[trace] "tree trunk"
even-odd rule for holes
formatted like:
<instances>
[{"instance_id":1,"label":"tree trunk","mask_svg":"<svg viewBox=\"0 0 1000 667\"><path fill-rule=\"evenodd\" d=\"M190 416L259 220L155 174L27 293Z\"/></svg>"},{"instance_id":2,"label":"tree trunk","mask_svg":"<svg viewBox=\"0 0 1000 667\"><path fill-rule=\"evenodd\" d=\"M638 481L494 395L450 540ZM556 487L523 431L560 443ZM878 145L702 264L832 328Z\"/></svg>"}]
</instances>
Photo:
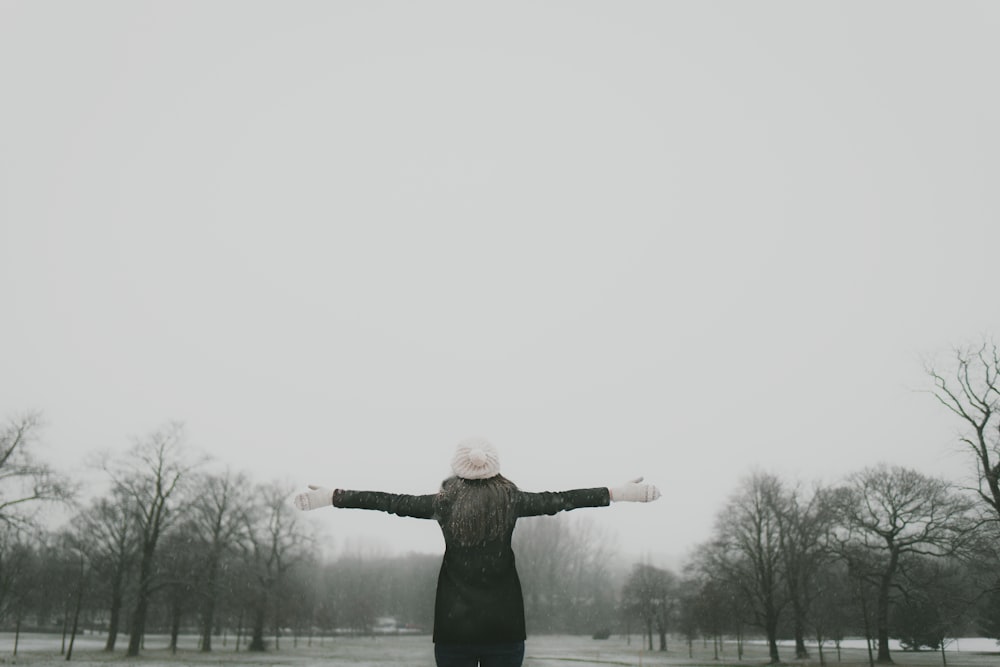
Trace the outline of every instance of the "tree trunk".
<instances>
[{"instance_id":1,"label":"tree trunk","mask_svg":"<svg viewBox=\"0 0 1000 667\"><path fill-rule=\"evenodd\" d=\"M114 650L116 643L120 625L121 610L123 605L122 583L119 577L113 583L112 597L110 611L108 636L105 645L105 652L111 652Z\"/></svg>"},{"instance_id":2,"label":"tree trunk","mask_svg":"<svg viewBox=\"0 0 1000 667\"><path fill-rule=\"evenodd\" d=\"M252 633L252 638L247 648L249 651L264 651L266 647L264 640L265 610L263 603L259 603L258 607L255 611L253 628Z\"/></svg>"},{"instance_id":3,"label":"tree trunk","mask_svg":"<svg viewBox=\"0 0 1000 667\"><path fill-rule=\"evenodd\" d=\"M768 641L769 655L769 664L780 664L780 659L777 643L776 636L769 633Z\"/></svg>"},{"instance_id":4,"label":"tree trunk","mask_svg":"<svg viewBox=\"0 0 1000 667\"><path fill-rule=\"evenodd\" d=\"M791 602L793 619L793 634L795 645L796 658L801 659L807 659L809 655L805 642L805 625L804 621L805 615L804 605L802 604L801 583L794 575L789 577L788 586L789 598Z\"/></svg>"},{"instance_id":5,"label":"tree trunk","mask_svg":"<svg viewBox=\"0 0 1000 667\"><path fill-rule=\"evenodd\" d=\"M20 632L22 618L19 612L16 622L14 643L13 650L13 657L16 658L18 649Z\"/></svg>"},{"instance_id":6,"label":"tree trunk","mask_svg":"<svg viewBox=\"0 0 1000 667\"><path fill-rule=\"evenodd\" d=\"M244 610L241 606L239 617L238 616L237 629L235 643L235 651L239 652L244 629Z\"/></svg>"},{"instance_id":7,"label":"tree trunk","mask_svg":"<svg viewBox=\"0 0 1000 667\"><path fill-rule=\"evenodd\" d=\"M804 625L799 611L795 611L794 632L796 659L806 659L810 656L805 643L805 634Z\"/></svg>"},{"instance_id":8,"label":"tree trunk","mask_svg":"<svg viewBox=\"0 0 1000 667\"><path fill-rule=\"evenodd\" d=\"M202 612L201 652L212 652L212 633L214 622L216 599L218 595L217 586L219 556L213 551L206 569L207 575L206 588L206 597Z\"/></svg>"},{"instance_id":9,"label":"tree trunk","mask_svg":"<svg viewBox=\"0 0 1000 667\"><path fill-rule=\"evenodd\" d=\"M889 631L890 585L891 581L890 576L887 574L882 577L879 588L876 617L877 646L877 662L883 664L889 664L893 662L889 648Z\"/></svg>"},{"instance_id":10,"label":"tree trunk","mask_svg":"<svg viewBox=\"0 0 1000 667\"><path fill-rule=\"evenodd\" d=\"M869 660L869 666L874 667L874 660L871 643L872 635L870 624L870 616L868 606L867 598L863 589L861 581L859 583L859 595L863 618L866 644ZM839 642L838 644L838 655L839 653Z\"/></svg>"},{"instance_id":11,"label":"tree trunk","mask_svg":"<svg viewBox=\"0 0 1000 667\"><path fill-rule=\"evenodd\" d=\"M769 612L766 619L766 630L769 652L769 660L770 664L780 664L780 659L777 642L777 628L778 620L777 613Z\"/></svg>"},{"instance_id":12,"label":"tree trunk","mask_svg":"<svg viewBox=\"0 0 1000 667\"><path fill-rule=\"evenodd\" d=\"M142 642L144 635L146 618L149 604L148 593L140 590L139 595L133 615L128 647L126 653L127 657L134 657L138 656L142 647Z\"/></svg>"},{"instance_id":13,"label":"tree trunk","mask_svg":"<svg viewBox=\"0 0 1000 667\"><path fill-rule=\"evenodd\" d=\"M66 651L66 645L69 628L69 618L70 614L68 600L64 605L64 613L61 637L61 646L60 655L64 655Z\"/></svg>"},{"instance_id":14,"label":"tree trunk","mask_svg":"<svg viewBox=\"0 0 1000 667\"><path fill-rule=\"evenodd\" d=\"M172 605L171 616L171 623L170 646L171 652L174 656L177 653L179 632L182 614L181 605L179 599L175 599Z\"/></svg>"},{"instance_id":15,"label":"tree trunk","mask_svg":"<svg viewBox=\"0 0 1000 667\"><path fill-rule=\"evenodd\" d=\"M155 538L148 542L143 550L138 584L137 599L132 618L132 625L128 648L126 654L129 658L139 656L143 641L150 599L150 588L152 576L153 563L152 563L155 550Z\"/></svg>"},{"instance_id":16,"label":"tree trunk","mask_svg":"<svg viewBox=\"0 0 1000 667\"><path fill-rule=\"evenodd\" d=\"M275 595L275 607L274 618L275 628L274 626L275 640L274 647L276 651L280 649L281 624L280 611L280 595Z\"/></svg>"},{"instance_id":17,"label":"tree trunk","mask_svg":"<svg viewBox=\"0 0 1000 667\"><path fill-rule=\"evenodd\" d=\"M206 603L203 611L201 641L201 652L212 652L212 637L214 622L215 602L215 594L210 587L209 597Z\"/></svg>"},{"instance_id":18,"label":"tree trunk","mask_svg":"<svg viewBox=\"0 0 1000 667\"><path fill-rule=\"evenodd\" d=\"M73 618L72 629L68 648L66 654L66 661L71 660L76 635L77 635L80 613L81 613L84 590L83 580L81 580L79 585Z\"/></svg>"}]
</instances>

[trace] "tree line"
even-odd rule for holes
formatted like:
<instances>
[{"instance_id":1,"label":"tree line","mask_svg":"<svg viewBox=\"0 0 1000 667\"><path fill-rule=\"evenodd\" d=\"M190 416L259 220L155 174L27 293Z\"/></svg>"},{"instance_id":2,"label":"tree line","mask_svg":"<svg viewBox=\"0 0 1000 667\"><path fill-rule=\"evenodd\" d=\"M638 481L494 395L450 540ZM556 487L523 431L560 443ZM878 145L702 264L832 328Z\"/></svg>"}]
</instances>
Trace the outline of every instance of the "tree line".
<instances>
[{"instance_id":1,"label":"tree line","mask_svg":"<svg viewBox=\"0 0 1000 667\"><path fill-rule=\"evenodd\" d=\"M963 486L898 465L880 464L864 468L836 484L807 486L760 470L747 475L719 510L710 539L696 547L679 573L642 562L620 573L605 538L584 517L538 517L519 522L514 547L524 588L527 622L534 632L613 633L641 633L650 650L667 650L670 637L709 642L722 652L722 638L733 639L740 654L745 637L763 636L773 663L780 662L779 640L792 639L796 657L805 657L814 643L824 663L824 646L838 649L845 636L868 638L870 662L891 662L889 639L911 648L943 648L949 639L971 633L1000 639L1000 417L1000 348L989 342L958 350L945 368L927 367L931 396L964 427L961 442L968 454L973 482ZM280 649L281 642L320 641L339 632L362 633L389 631L430 631L439 555L395 555L358 551L322 557L315 538L288 500L294 489L280 482L259 483L236 471L204 472L204 460L187 448L183 425L171 422L135 440L126 452L102 460L109 491L83 507L58 531L43 529L39 514L48 502L71 502L77 495L72 483L32 456L41 416L30 414L12 417L0 433L0 622L17 636L25 628L61 631L68 660L77 634L85 629L106 633L105 650L112 651L127 636L126 656L139 656L147 632L164 633L175 651L181 634L197 634L201 651Z\"/></svg>"},{"instance_id":2,"label":"tree line","mask_svg":"<svg viewBox=\"0 0 1000 667\"><path fill-rule=\"evenodd\" d=\"M10 492L20 489L45 489L30 500L71 501L75 491L48 466L30 460L29 439L40 420L36 413L12 419L0 437L0 442L11 457L0 461L1 492L5 500L0 521L0 621L19 632L23 624L42 629L60 628L69 635L68 658L78 629L97 626L107 633L106 650L115 650L120 634L128 634L127 656L138 656L149 624L169 631L174 649L182 626L196 614L203 650L211 650L214 631L219 627L236 628L250 649L263 649L268 611L281 601L283 579L293 565L306 555L309 539L288 500L289 491L276 483L258 484L235 472L207 473L198 471L203 460L186 452L183 425L171 422L135 441L129 451L101 463L110 481L109 492L78 510L61 531L44 531L36 513L22 512ZM11 463L20 456L21 465Z\"/></svg>"},{"instance_id":3,"label":"tree line","mask_svg":"<svg viewBox=\"0 0 1000 667\"><path fill-rule=\"evenodd\" d=\"M296 487L276 481L260 483L234 471L204 472L205 459L187 447L183 424L171 422L138 439L120 456L107 455L100 465L109 481L108 491L79 509L59 531L46 530L39 514L43 502L76 502L71 482L31 457L31 442L42 422L38 413L11 418L0 436L7 457L0 459L0 625L15 632L15 648L21 629L63 632L63 651L70 660L78 633L89 630L106 633L105 650L114 651L127 641L126 656L139 656L147 633L167 634L170 648L177 651L180 635L196 633L200 651L223 649L259 651L281 648L281 641L320 641L336 633L369 634L377 631L430 632L440 555L419 554L393 555L359 547L333 557L323 556L319 541L289 501ZM609 579L608 541L586 522L568 523L542 517L522 523L517 541L520 570L530 592L525 606L529 618L540 631L567 632L582 625L609 625L614 614L615 588ZM378 621L393 618L391 629Z\"/></svg>"},{"instance_id":4,"label":"tree line","mask_svg":"<svg viewBox=\"0 0 1000 667\"><path fill-rule=\"evenodd\" d=\"M711 539L697 547L680 574L648 565L636 564L622 593L623 609L644 623L650 651L658 634L660 650L666 650L668 633L685 637L689 644L701 637L721 646L722 637L734 638L741 658L744 638L763 635L772 663L780 663L779 640L794 640L795 658L810 658L809 646L815 644L821 664L825 664L824 647L839 649L844 637L867 638L870 662L892 663L888 641L896 638L905 649L942 649L952 639L966 635L1000 638L1000 589L996 521L985 523L969 498L940 480L901 466L876 465L852 474L840 485L807 490L761 471L747 476L717 515Z\"/></svg>"},{"instance_id":5,"label":"tree line","mask_svg":"<svg viewBox=\"0 0 1000 667\"><path fill-rule=\"evenodd\" d=\"M796 658L809 657L808 643L815 643L821 664L825 663L824 645L838 649L845 636L866 638L870 663L891 663L890 639L897 639L904 648L943 650L951 639L970 635L1000 638L1000 362L1000 348L990 341L956 350L945 367L926 366L932 398L955 417L963 432L959 440L968 458L971 483L961 484L924 474L902 465L878 464L853 473L836 485L806 487L761 470L747 475L718 512L710 539L696 548L680 574L643 564L634 567L621 596L624 609L642 622L651 651L655 633L665 651L668 633L678 633L691 642L697 637L708 638L719 647L723 636L736 638L738 654L748 633L764 635L772 664L780 662L779 639L793 640Z\"/></svg>"}]
</instances>

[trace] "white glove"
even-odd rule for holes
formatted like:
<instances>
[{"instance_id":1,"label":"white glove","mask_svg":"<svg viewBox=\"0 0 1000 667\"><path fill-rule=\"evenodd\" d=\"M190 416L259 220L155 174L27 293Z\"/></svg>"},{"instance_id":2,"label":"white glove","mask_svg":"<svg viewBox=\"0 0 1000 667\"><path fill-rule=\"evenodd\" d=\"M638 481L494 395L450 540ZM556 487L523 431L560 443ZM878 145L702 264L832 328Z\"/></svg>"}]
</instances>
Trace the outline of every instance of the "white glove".
<instances>
[{"instance_id":1,"label":"white glove","mask_svg":"<svg viewBox=\"0 0 1000 667\"><path fill-rule=\"evenodd\" d=\"M309 485L310 492L301 493L295 496L293 502L298 509L304 511L312 510L332 505L333 490L326 488L313 485Z\"/></svg>"},{"instance_id":2,"label":"white glove","mask_svg":"<svg viewBox=\"0 0 1000 667\"><path fill-rule=\"evenodd\" d=\"M659 498L661 494L657 487L651 484L640 484L644 477L640 477L616 487L609 487L610 496L612 501L649 502L653 501Z\"/></svg>"}]
</instances>

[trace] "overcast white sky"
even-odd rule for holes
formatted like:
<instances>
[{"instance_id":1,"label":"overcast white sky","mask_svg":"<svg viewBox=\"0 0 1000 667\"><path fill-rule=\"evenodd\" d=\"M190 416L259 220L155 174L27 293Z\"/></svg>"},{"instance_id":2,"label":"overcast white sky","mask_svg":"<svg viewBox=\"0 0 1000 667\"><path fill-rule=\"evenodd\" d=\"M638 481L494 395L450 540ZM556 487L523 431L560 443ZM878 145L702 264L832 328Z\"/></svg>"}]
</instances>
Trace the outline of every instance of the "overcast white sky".
<instances>
[{"instance_id":1,"label":"overcast white sky","mask_svg":"<svg viewBox=\"0 0 1000 667\"><path fill-rule=\"evenodd\" d=\"M171 418L186 422L191 444L257 479L422 493L437 489L458 438L481 434L496 442L506 475L528 490L611 485L642 473L663 490L660 502L585 512L630 553L681 554L708 535L713 517L741 478L754 470L774 471L794 481L829 480L884 460L955 478L968 467L954 449L955 424L925 393L922 358L1000 331L997 259L1000 246L1000 4L985 2L774 3L548 2L0 2L0 407L5 415L38 408L48 419L38 454L81 477L88 453L119 448ZM434 524L358 512L328 512L317 521L337 540L379 540L397 549L439 550L442 543Z\"/></svg>"}]
</instances>

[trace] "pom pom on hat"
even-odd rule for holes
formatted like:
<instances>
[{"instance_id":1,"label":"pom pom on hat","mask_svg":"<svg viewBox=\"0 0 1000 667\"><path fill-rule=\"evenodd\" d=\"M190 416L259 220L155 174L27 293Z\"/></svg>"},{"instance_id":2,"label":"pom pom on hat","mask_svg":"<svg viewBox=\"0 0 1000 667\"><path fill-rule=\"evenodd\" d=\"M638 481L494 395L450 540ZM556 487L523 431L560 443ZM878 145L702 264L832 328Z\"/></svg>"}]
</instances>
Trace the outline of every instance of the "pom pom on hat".
<instances>
[{"instance_id":1,"label":"pom pom on hat","mask_svg":"<svg viewBox=\"0 0 1000 667\"><path fill-rule=\"evenodd\" d=\"M468 438L459 442L452 460L452 469L455 475L464 479L487 479L499 474L500 470L498 455L493 445L487 440L483 438Z\"/></svg>"}]
</instances>

